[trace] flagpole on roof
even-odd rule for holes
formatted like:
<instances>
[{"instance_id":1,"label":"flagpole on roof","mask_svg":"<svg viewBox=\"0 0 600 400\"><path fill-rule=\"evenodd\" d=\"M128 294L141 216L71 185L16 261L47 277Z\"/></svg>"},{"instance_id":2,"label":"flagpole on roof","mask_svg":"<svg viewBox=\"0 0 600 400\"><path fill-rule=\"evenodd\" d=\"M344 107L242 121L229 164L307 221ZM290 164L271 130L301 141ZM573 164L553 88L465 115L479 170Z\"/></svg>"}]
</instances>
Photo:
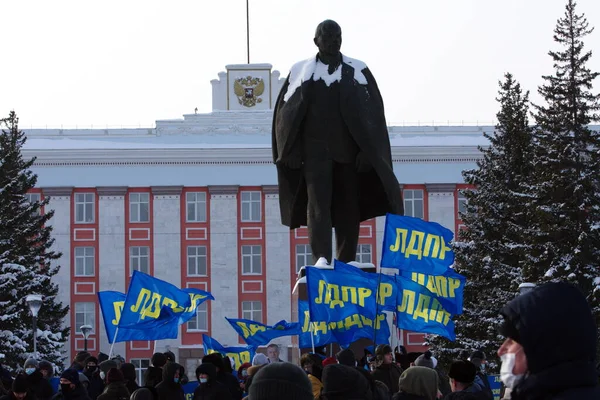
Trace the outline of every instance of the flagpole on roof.
<instances>
[{"instance_id":1,"label":"flagpole on roof","mask_svg":"<svg viewBox=\"0 0 600 400\"><path fill-rule=\"evenodd\" d=\"M249 0L246 0L246 14L247 34L247 63L250 64L250 49L249 30Z\"/></svg>"}]
</instances>

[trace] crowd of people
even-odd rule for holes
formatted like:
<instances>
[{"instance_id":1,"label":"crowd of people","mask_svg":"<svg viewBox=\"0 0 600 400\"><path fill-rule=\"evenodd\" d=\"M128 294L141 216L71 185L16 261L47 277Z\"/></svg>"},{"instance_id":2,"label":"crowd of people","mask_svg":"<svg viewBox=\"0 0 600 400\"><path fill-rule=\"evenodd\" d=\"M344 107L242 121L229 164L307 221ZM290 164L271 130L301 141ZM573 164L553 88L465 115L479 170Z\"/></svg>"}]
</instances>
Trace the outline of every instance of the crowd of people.
<instances>
[{"instance_id":1,"label":"crowd of people","mask_svg":"<svg viewBox=\"0 0 600 400\"><path fill-rule=\"evenodd\" d=\"M196 386L193 393L186 396L183 387L189 380L184 367L177 363L173 352L155 353L151 359L151 366L145 371L142 382L137 382L136 367L119 357L111 359L101 353L96 357L86 352L77 353L70 367L61 373L56 387L52 386L54 369L50 363L29 358L14 377L5 370L0 370L0 400L247 400L462 400L492 400L493 396L485 370L487 356L477 349L464 359L455 360L445 372L431 352L409 354L401 345L395 349L385 344L376 347L372 353L366 348L360 360L349 347L341 350L334 356L327 357L323 347L301 356L300 365L281 361L277 345L269 345L264 353L258 351L250 363L243 364L234 372L232 360L217 353L205 355L195 370ZM504 323L500 332L506 339L497 352L501 361L502 399L521 400L553 399L562 400L600 400L599 374L595 361L597 341L597 328L586 300L577 288L563 283L551 283L539 287L527 294L517 297L501 310Z\"/></svg>"}]
</instances>

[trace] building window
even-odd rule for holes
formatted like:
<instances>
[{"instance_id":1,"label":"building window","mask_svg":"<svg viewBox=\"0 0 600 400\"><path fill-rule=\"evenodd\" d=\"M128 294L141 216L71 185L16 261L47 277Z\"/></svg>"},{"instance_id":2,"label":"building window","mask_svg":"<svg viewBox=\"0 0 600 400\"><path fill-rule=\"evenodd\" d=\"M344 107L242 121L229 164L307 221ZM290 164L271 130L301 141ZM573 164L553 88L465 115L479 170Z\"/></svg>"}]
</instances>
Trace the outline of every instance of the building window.
<instances>
[{"instance_id":1,"label":"building window","mask_svg":"<svg viewBox=\"0 0 600 400\"><path fill-rule=\"evenodd\" d=\"M404 199L404 207L405 213L404 215L424 219L424 194L423 190L404 189L403 193Z\"/></svg>"},{"instance_id":2,"label":"building window","mask_svg":"<svg viewBox=\"0 0 600 400\"><path fill-rule=\"evenodd\" d=\"M357 247L356 261L360 263L372 263L372 252L371 245L369 244L359 244Z\"/></svg>"},{"instance_id":3,"label":"building window","mask_svg":"<svg viewBox=\"0 0 600 400\"><path fill-rule=\"evenodd\" d=\"M206 222L206 192L190 192L186 194L186 222Z\"/></svg>"},{"instance_id":4,"label":"building window","mask_svg":"<svg viewBox=\"0 0 600 400\"><path fill-rule=\"evenodd\" d=\"M24 195L26 200L29 204L34 204L41 201L41 195L38 193L28 193ZM35 211L35 215L40 215L41 213L41 208L39 208Z\"/></svg>"},{"instance_id":5,"label":"building window","mask_svg":"<svg viewBox=\"0 0 600 400\"><path fill-rule=\"evenodd\" d=\"M207 276L207 250L206 246L187 246L187 266L188 276Z\"/></svg>"},{"instance_id":6,"label":"building window","mask_svg":"<svg viewBox=\"0 0 600 400\"><path fill-rule=\"evenodd\" d=\"M458 208L457 219L461 220L462 218L460 214L462 214L466 213L466 210L467 200L463 193L459 193L458 196L457 202Z\"/></svg>"},{"instance_id":7,"label":"building window","mask_svg":"<svg viewBox=\"0 0 600 400\"><path fill-rule=\"evenodd\" d=\"M149 368L150 364L150 360L148 359L131 359L130 361L135 367L136 376L137 380L137 383L141 386L143 385L144 381L143 377L146 370Z\"/></svg>"},{"instance_id":8,"label":"building window","mask_svg":"<svg viewBox=\"0 0 600 400\"><path fill-rule=\"evenodd\" d=\"M190 319L187 323L187 328L188 332L193 331L201 331L205 332L208 331L208 317L207 306L208 302L205 301L197 307L196 311L196 315Z\"/></svg>"},{"instance_id":9,"label":"building window","mask_svg":"<svg viewBox=\"0 0 600 400\"><path fill-rule=\"evenodd\" d=\"M242 191L241 194L242 222L261 222L261 192L257 191Z\"/></svg>"},{"instance_id":10,"label":"building window","mask_svg":"<svg viewBox=\"0 0 600 400\"><path fill-rule=\"evenodd\" d=\"M75 223L93 223L95 218L94 217L94 193L75 193Z\"/></svg>"},{"instance_id":11,"label":"building window","mask_svg":"<svg viewBox=\"0 0 600 400\"><path fill-rule=\"evenodd\" d=\"M298 274L301 268L305 266L309 266L313 264L312 261L312 252L310 244L297 244L296 247L296 273Z\"/></svg>"},{"instance_id":12,"label":"building window","mask_svg":"<svg viewBox=\"0 0 600 400\"><path fill-rule=\"evenodd\" d=\"M95 247L75 247L75 276L94 276L95 256Z\"/></svg>"},{"instance_id":13,"label":"building window","mask_svg":"<svg viewBox=\"0 0 600 400\"><path fill-rule=\"evenodd\" d=\"M262 323L262 305L260 301L242 301L242 318L251 320L257 322Z\"/></svg>"},{"instance_id":14,"label":"building window","mask_svg":"<svg viewBox=\"0 0 600 400\"><path fill-rule=\"evenodd\" d=\"M261 254L262 250L260 245L242 245L242 275L253 275L262 273L262 259Z\"/></svg>"},{"instance_id":15,"label":"building window","mask_svg":"<svg viewBox=\"0 0 600 400\"><path fill-rule=\"evenodd\" d=\"M130 248L130 262L131 276L133 273L133 271L139 271L148 274L150 273L149 266L149 246L134 246Z\"/></svg>"},{"instance_id":16,"label":"building window","mask_svg":"<svg viewBox=\"0 0 600 400\"><path fill-rule=\"evenodd\" d=\"M91 302L76 302L75 305L75 333L81 333L80 327L84 325L89 325L93 327L91 333L95 333L95 303Z\"/></svg>"},{"instance_id":17,"label":"building window","mask_svg":"<svg viewBox=\"0 0 600 400\"><path fill-rule=\"evenodd\" d=\"M133 223L145 222L149 222L149 193L130 193L129 198L130 222Z\"/></svg>"}]
</instances>

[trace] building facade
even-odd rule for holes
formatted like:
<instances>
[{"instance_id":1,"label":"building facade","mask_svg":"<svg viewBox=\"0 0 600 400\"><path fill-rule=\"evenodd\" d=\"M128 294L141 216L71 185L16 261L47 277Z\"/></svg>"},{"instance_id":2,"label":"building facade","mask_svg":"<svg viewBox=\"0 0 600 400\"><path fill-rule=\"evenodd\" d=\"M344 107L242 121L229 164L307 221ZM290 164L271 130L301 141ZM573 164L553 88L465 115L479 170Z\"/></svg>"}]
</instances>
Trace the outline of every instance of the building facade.
<instances>
[{"instance_id":1,"label":"building facade","mask_svg":"<svg viewBox=\"0 0 600 400\"><path fill-rule=\"evenodd\" d=\"M268 64L232 65L213 82L213 111L208 114L189 114L180 119L156 121L156 127L139 129L62 129L26 130L25 157L37 156L33 169L38 176L38 187L29 194L32 200L50 197L49 208L55 211L51 223L54 229L55 248L64 254L56 263L63 267L55 278L60 287L59 300L71 306L71 312L65 323L72 328L67 350L68 358L85 346L79 327L87 323L94 328L88 341L88 351L109 353L109 346L96 296L98 291L113 290L125 293L133 270L142 271L181 287L194 287L212 292L216 300L202 304L194 319L181 326L178 339L153 342L116 343L114 351L137 365L140 372L147 367L153 351L172 350L183 365L194 368L201 355L202 334L206 333L226 345L238 345L241 340L224 317L245 318L271 324L280 320L294 320L291 290L294 286L299 268L310 263L310 249L306 227L291 231L280 223L276 171L270 154L272 107L283 80ZM437 222L456 232L462 227L458 214L464 205L462 171L473 167L480 156L477 146L487 144L482 132L491 132L493 127L393 127L389 128L394 168L402 188L406 214ZM362 223L356 261L378 264L381 253L384 217ZM424 335L399 331L399 341L408 347L422 345ZM284 337L277 341L283 347L282 358L291 358L292 338Z\"/></svg>"}]
</instances>

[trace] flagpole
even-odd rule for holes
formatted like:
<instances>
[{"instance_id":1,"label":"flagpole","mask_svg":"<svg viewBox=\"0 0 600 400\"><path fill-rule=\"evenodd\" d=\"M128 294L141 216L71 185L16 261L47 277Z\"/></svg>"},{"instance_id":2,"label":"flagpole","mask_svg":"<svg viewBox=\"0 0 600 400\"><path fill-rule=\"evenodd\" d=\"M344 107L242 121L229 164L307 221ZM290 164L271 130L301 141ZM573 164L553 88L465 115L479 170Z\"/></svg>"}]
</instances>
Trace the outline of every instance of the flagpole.
<instances>
[{"instance_id":1,"label":"flagpole","mask_svg":"<svg viewBox=\"0 0 600 400\"><path fill-rule=\"evenodd\" d=\"M109 359L111 359L115 342L118 332L119 327L117 326L111 345L109 353Z\"/></svg>"},{"instance_id":2,"label":"flagpole","mask_svg":"<svg viewBox=\"0 0 600 400\"><path fill-rule=\"evenodd\" d=\"M312 352L315 353L314 335L315 330L314 323L312 322L310 322L311 328L311 336Z\"/></svg>"},{"instance_id":3,"label":"flagpole","mask_svg":"<svg viewBox=\"0 0 600 400\"><path fill-rule=\"evenodd\" d=\"M157 351L157 346L158 340L155 340L154 343L154 349L153 353L154 355Z\"/></svg>"},{"instance_id":4,"label":"flagpole","mask_svg":"<svg viewBox=\"0 0 600 400\"><path fill-rule=\"evenodd\" d=\"M246 0L246 14L247 34L247 63L250 64L250 49L249 30L249 0Z\"/></svg>"}]
</instances>

